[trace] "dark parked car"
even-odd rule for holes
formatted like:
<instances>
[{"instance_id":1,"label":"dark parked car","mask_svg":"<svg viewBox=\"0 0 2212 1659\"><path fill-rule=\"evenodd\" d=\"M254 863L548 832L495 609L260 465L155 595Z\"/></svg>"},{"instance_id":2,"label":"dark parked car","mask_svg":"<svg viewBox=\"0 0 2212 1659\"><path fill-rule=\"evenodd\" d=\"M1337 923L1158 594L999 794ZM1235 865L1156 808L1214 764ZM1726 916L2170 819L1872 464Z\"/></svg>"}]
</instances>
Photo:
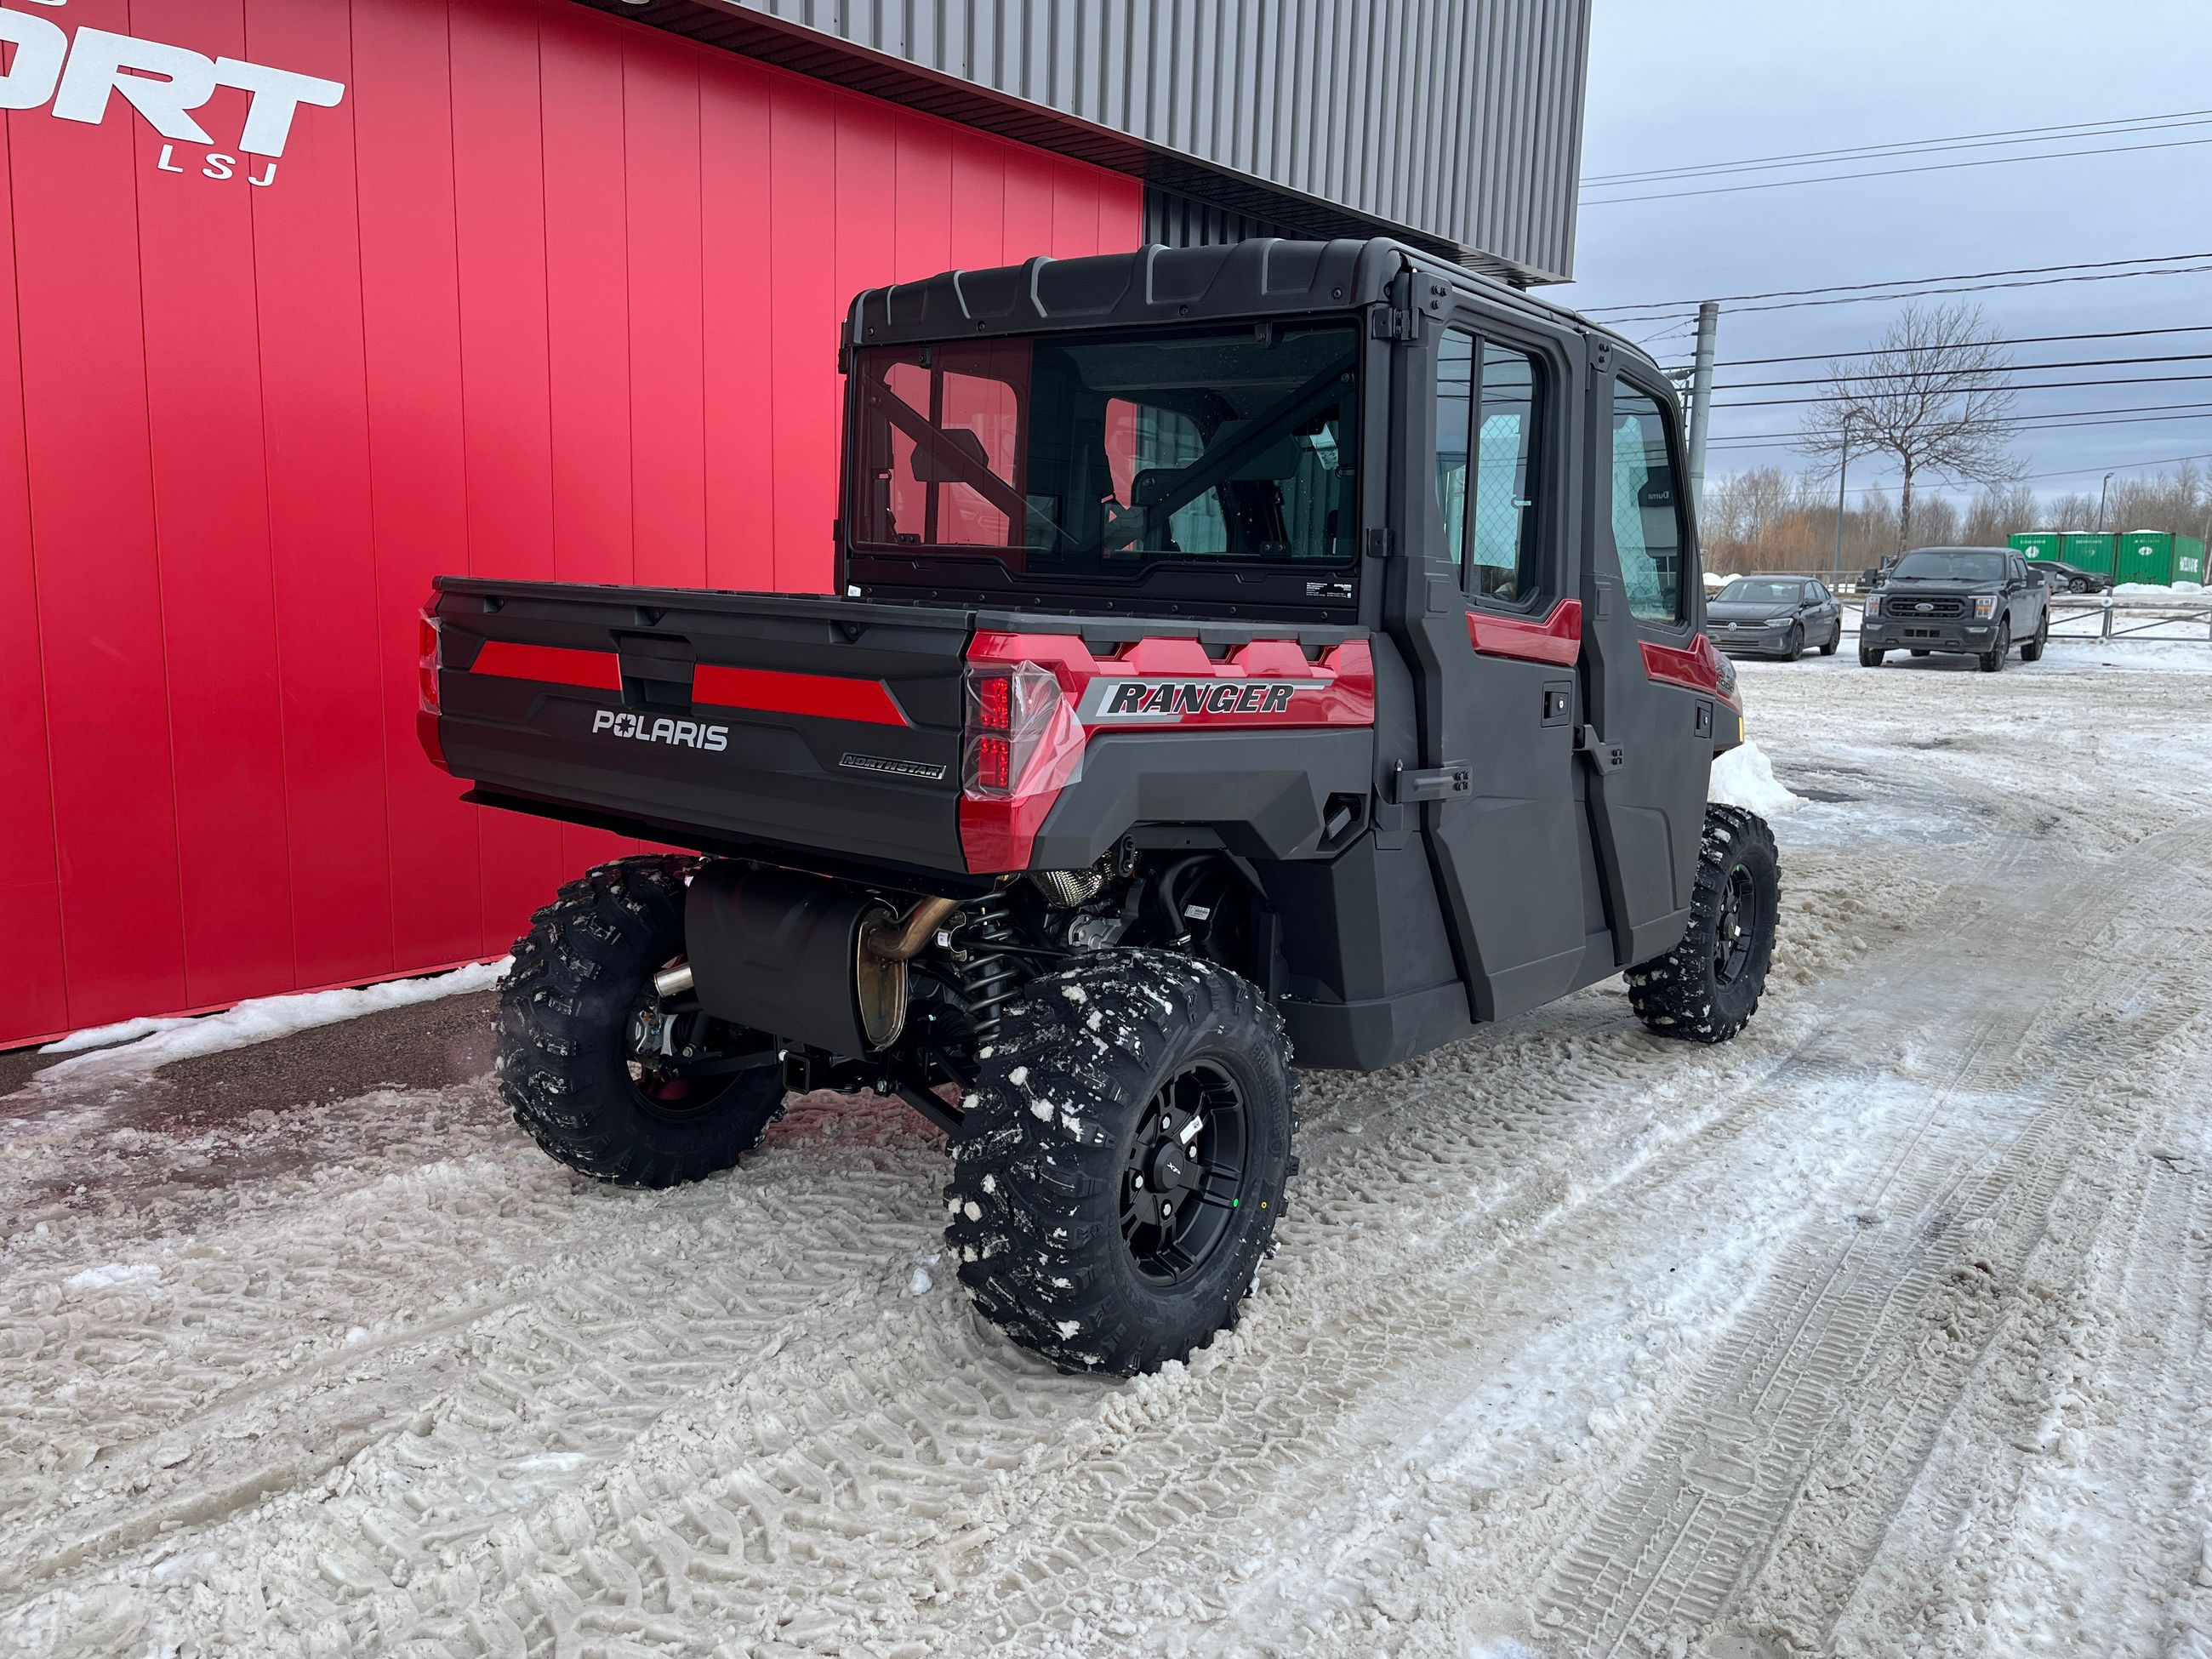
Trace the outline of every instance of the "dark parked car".
<instances>
[{"instance_id":1,"label":"dark parked car","mask_svg":"<svg viewBox=\"0 0 2212 1659\"><path fill-rule=\"evenodd\" d=\"M1708 633L1717 646L1730 654L1757 653L1794 660L1809 643L1816 643L1823 655L1833 655L1842 638L1842 607L1824 584L1809 579L1739 578L1707 598Z\"/></svg>"},{"instance_id":2,"label":"dark parked car","mask_svg":"<svg viewBox=\"0 0 2212 1659\"><path fill-rule=\"evenodd\" d=\"M2030 562L2031 574L2038 574L2051 591L2080 594L2108 592L2113 587L2113 578L2110 574L2089 570L2056 560L2045 560Z\"/></svg>"},{"instance_id":3,"label":"dark parked car","mask_svg":"<svg viewBox=\"0 0 2212 1659\"><path fill-rule=\"evenodd\" d=\"M2049 590L2019 553L2007 548L1917 549L1900 558L1881 588L1866 599L1860 636L1859 659L1863 666L1880 666L1888 649L1906 648L1916 657L1936 652L1973 654L1984 672L1997 672L2016 643L2026 663L2040 659L2049 635Z\"/></svg>"}]
</instances>

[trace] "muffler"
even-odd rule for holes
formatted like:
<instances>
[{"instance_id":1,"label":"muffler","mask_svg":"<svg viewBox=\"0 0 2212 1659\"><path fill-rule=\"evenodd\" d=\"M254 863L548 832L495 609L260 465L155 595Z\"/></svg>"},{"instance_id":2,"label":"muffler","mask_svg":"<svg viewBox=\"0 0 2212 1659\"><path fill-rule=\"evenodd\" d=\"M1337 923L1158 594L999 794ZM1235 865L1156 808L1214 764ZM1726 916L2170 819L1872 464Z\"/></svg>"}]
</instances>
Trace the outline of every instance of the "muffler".
<instances>
[{"instance_id":1,"label":"muffler","mask_svg":"<svg viewBox=\"0 0 2212 1659\"><path fill-rule=\"evenodd\" d=\"M656 976L655 988L665 996L684 988L673 982L687 971L703 1009L720 1018L840 1056L858 1057L895 1042L902 1030L908 1001L907 965L961 902L944 896L922 899L902 918L881 900L821 878L722 861L708 864L690 883L684 915L688 963Z\"/></svg>"}]
</instances>

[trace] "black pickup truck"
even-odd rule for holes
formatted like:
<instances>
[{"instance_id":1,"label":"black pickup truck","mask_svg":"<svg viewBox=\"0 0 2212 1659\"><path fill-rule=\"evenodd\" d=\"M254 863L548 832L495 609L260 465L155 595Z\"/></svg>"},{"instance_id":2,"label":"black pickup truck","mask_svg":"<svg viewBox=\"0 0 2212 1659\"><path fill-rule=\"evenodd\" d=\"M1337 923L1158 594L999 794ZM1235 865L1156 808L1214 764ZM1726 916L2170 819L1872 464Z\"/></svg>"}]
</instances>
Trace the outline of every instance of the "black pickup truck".
<instances>
[{"instance_id":1,"label":"black pickup truck","mask_svg":"<svg viewBox=\"0 0 2212 1659\"><path fill-rule=\"evenodd\" d=\"M1665 376L1635 348L1565 313L1389 241L1257 241L954 272L857 296L845 327L846 427L834 597L441 580L422 628L424 746L478 801L692 849L605 865L565 887L518 945L498 1018L502 1088L518 1118L551 1154L597 1177L657 1186L731 1167L797 1091L867 1091L904 1100L952 1136L948 1237L975 1303L1015 1339L1067 1369L1133 1372L1185 1354L1232 1317L1271 1239L1291 1170L1293 1054L1300 1066L1382 1068L1626 969L1632 1006L1656 1032L1716 1042L1743 1026L1763 987L1778 900L1773 842L1753 815L1705 805L1711 760L1741 736L1733 670L1705 637L1676 404Z\"/></svg>"},{"instance_id":2,"label":"black pickup truck","mask_svg":"<svg viewBox=\"0 0 2212 1659\"><path fill-rule=\"evenodd\" d=\"M1891 649L1905 648L1916 658L1938 653L1974 655L1983 672L1998 672L2015 644L2024 662L2039 661L2049 638L2049 589L2016 551L2003 548L1938 547L1909 551L1889 568L1880 587L1865 599L1858 655L1863 666L1880 666Z\"/></svg>"}]
</instances>

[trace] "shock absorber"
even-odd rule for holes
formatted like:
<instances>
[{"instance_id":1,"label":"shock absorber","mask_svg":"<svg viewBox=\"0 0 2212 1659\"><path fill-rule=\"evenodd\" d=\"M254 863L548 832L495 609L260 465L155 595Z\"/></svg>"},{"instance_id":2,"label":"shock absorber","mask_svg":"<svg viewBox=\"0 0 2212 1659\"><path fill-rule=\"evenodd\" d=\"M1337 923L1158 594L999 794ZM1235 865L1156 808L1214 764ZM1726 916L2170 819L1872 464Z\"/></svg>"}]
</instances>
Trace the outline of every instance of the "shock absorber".
<instances>
[{"instance_id":1,"label":"shock absorber","mask_svg":"<svg viewBox=\"0 0 2212 1659\"><path fill-rule=\"evenodd\" d=\"M966 906L961 939L968 960L958 967L961 987L977 1045L991 1042L998 1033L1004 1006L1017 997L1026 977L1018 952L1020 940L1013 921L1009 898L1003 889Z\"/></svg>"}]
</instances>

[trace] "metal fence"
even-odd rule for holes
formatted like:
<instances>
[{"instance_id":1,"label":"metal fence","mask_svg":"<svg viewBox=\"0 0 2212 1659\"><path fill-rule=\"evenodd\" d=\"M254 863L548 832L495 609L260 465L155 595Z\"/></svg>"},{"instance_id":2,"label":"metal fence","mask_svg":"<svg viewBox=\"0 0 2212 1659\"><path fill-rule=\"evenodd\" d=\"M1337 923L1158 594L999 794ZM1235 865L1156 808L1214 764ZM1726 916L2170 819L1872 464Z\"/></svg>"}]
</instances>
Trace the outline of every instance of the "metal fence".
<instances>
[{"instance_id":1,"label":"metal fence","mask_svg":"<svg viewBox=\"0 0 2212 1659\"><path fill-rule=\"evenodd\" d=\"M2212 643L2212 590L2201 592L2177 592L2173 596L2053 593L2050 600L2052 641L2111 640ZM1816 580L1826 585L1844 604L1846 632L1857 633L1863 605L1856 580L1840 580L1822 571L1749 572L1760 579Z\"/></svg>"},{"instance_id":2,"label":"metal fence","mask_svg":"<svg viewBox=\"0 0 2212 1659\"><path fill-rule=\"evenodd\" d=\"M2212 597L2178 596L2173 599L2131 596L2118 599L2108 595L2077 597L2053 596L2051 604L2051 640L2111 640L2173 641L2212 644Z\"/></svg>"},{"instance_id":3,"label":"metal fence","mask_svg":"<svg viewBox=\"0 0 2212 1659\"><path fill-rule=\"evenodd\" d=\"M2202 598L2185 594L2171 600L2148 597L2051 596L2050 639L2053 643L2112 641L2170 641L2212 645L2212 592ZM1859 630L1863 601L1841 595L1846 634L1856 635Z\"/></svg>"}]
</instances>

